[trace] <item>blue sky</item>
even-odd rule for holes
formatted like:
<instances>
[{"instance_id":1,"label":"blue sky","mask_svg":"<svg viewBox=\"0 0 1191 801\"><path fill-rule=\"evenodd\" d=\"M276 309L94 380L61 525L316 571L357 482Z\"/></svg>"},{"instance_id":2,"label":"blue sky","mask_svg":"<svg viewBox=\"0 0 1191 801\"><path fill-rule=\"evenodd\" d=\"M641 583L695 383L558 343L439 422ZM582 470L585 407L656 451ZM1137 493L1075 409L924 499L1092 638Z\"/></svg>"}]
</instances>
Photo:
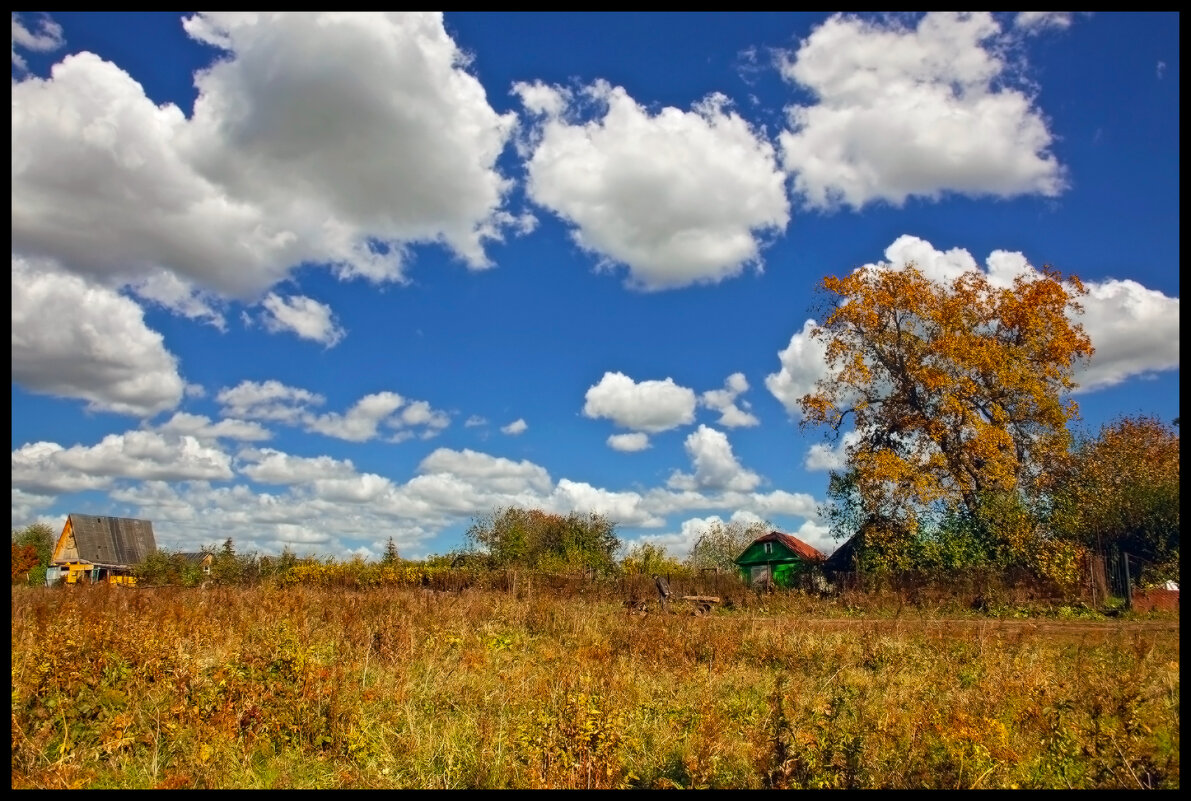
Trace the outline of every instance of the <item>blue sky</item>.
<instances>
[{"instance_id":1,"label":"blue sky","mask_svg":"<svg viewBox=\"0 0 1191 801\"><path fill-rule=\"evenodd\" d=\"M821 352L807 336L818 280L868 264L914 263L935 278L974 268L1002 277L1050 264L1088 285L1082 322L1098 352L1076 375L1083 426L1092 430L1119 415L1178 416L1179 19L1177 14L997 14L870 16L803 14L115 14L12 14L13 227L12 524L61 523L70 511L151 518L161 546L189 550L233 536L240 550L378 556L390 535L411 559L460 547L472 516L510 505L607 514L626 543L653 542L681 557L712 520L766 521L829 552L836 545L816 512L840 452L800 425L796 401L823 373Z\"/></svg>"}]
</instances>

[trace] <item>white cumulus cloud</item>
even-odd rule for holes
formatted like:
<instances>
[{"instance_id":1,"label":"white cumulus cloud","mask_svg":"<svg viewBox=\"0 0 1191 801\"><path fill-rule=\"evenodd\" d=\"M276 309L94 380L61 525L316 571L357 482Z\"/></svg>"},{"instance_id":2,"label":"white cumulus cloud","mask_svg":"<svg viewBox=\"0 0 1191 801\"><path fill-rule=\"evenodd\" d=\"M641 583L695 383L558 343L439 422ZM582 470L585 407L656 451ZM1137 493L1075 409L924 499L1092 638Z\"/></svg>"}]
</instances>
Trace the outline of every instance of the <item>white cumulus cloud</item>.
<instances>
[{"instance_id":1,"label":"white cumulus cloud","mask_svg":"<svg viewBox=\"0 0 1191 801\"><path fill-rule=\"evenodd\" d=\"M670 487L681 490L727 490L741 492L751 491L761 483L761 476L742 467L736 458L726 435L722 432L701 425L687 437L684 446L693 463L695 473L687 475L676 470L667 482Z\"/></svg>"},{"instance_id":2,"label":"white cumulus cloud","mask_svg":"<svg viewBox=\"0 0 1191 801\"><path fill-rule=\"evenodd\" d=\"M649 438L647 434L640 432L632 432L630 433L618 434L610 435L607 440L608 446L615 450L626 452L636 452L649 448Z\"/></svg>"},{"instance_id":3,"label":"white cumulus cloud","mask_svg":"<svg viewBox=\"0 0 1191 801\"><path fill-rule=\"evenodd\" d=\"M563 88L520 82L513 87L527 110L537 118L530 134L532 152L527 161L530 198L572 224L575 243L599 257L603 266L627 265L629 286L645 290L657 290L720 281L740 274L749 264L760 269L764 236L784 231L790 216L784 174L778 166L773 146L730 108L725 96L712 95L687 112L670 106L653 115L620 88L600 80L584 89L578 97ZM587 122L576 121L586 106L599 109Z\"/></svg>"},{"instance_id":4,"label":"white cumulus cloud","mask_svg":"<svg viewBox=\"0 0 1191 801\"><path fill-rule=\"evenodd\" d=\"M400 394L392 392L381 392L365 396L344 414L332 413L309 417L306 423L307 430L314 431L336 438L356 442L363 442L376 437L379 424L391 415L406 402Z\"/></svg>"},{"instance_id":5,"label":"white cumulus cloud","mask_svg":"<svg viewBox=\"0 0 1191 801\"><path fill-rule=\"evenodd\" d=\"M697 396L691 389L679 386L670 378L637 382L620 372L606 372L600 381L586 391L583 414L590 418L607 418L622 427L650 433L655 433L693 422Z\"/></svg>"},{"instance_id":6,"label":"white cumulus cloud","mask_svg":"<svg viewBox=\"0 0 1191 801\"><path fill-rule=\"evenodd\" d=\"M86 400L90 409L147 417L179 405L186 385L178 371L177 359L165 347L162 335L146 326L142 310L135 302L110 289L56 270L48 263L34 264L15 255L12 260L12 381L33 392Z\"/></svg>"},{"instance_id":7,"label":"white cumulus cloud","mask_svg":"<svg viewBox=\"0 0 1191 801\"><path fill-rule=\"evenodd\" d=\"M311 298L299 295L283 298L275 293L269 293L262 302L267 313L263 319L265 327L272 332L290 331L302 338L318 342L329 348L334 346L346 335L346 331L336 322L330 307Z\"/></svg>"},{"instance_id":8,"label":"white cumulus cloud","mask_svg":"<svg viewBox=\"0 0 1191 801\"><path fill-rule=\"evenodd\" d=\"M746 401L741 401L743 409L736 405L738 396L748 390L749 386L746 378L741 372L731 374L726 380L724 389L705 391L700 397L701 404L721 413L717 424L729 428L758 426L760 421L750 412Z\"/></svg>"},{"instance_id":9,"label":"white cumulus cloud","mask_svg":"<svg viewBox=\"0 0 1191 801\"><path fill-rule=\"evenodd\" d=\"M506 434L515 436L520 434L527 430L528 426L524 420L520 418L506 425L501 427L501 431Z\"/></svg>"},{"instance_id":10,"label":"white cumulus cloud","mask_svg":"<svg viewBox=\"0 0 1191 801\"><path fill-rule=\"evenodd\" d=\"M108 487L115 479L160 480L170 481L230 479L232 475L230 456L213 444L205 444L192 435L166 435L151 431L129 431L122 434L111 434L94 446L75 445L67 449L55 443L41 442L24 445L12 453L13 486L33 492L70 492Z\"/></svg>"},{"instance_id":11,"label":"white cumulus cloud","mask_svg":"<svg viewBox=\"0 0 1191 801\"><path fill-rule=\"evenodd\" d=\"M490 266L483 244L533 223L502 208L511 184L495 167L516 123L515 113L496 114L438 13L200 13L182 20L190 36L224 51L194 78L199 92L191 117L173 104L154 105L138 82L119 67L88 51L69 55L53 67L49 78L23 77L12 85L12 252L52 258L71 271L133 283L163 270L196 287L246 299L278 283L300 264L330 264L340 277L361 276L374 281L400 281L410 243L443 243L472 269ZM14 48L20 29L14 16Z\"/></svg>"},{"instance_id":12,"label":"white cumulus cloud","mask_svg":"<svg viewBox=\"0 0 1191 801\"><path fill-rule=\"evenodd\" d=\"M307 407L320 405L326 401L324 397L304 389L289 386L275 380L260 382L245 380L234 387L222 389L215 398L222 406L222 416L253 420L268 420L293 424L308 416Z\"/></svg>"},{"instance_id":13,"label":"white cumulus cloud","mask_svg":"<svg viewBox=\"0 0 1191 801\"><path fill-rule=\"evenodd\" d=\"M922 17L915 27L836 14L814 30L781 68L786 79L809 89L816 97L816 103L789 107L789 129L779 134L784 167L794 175L794 190L808 208L828 209L844 204L857 209L877 200L900 206L911 196L935 199L948 192L972 196L1012 197L1029 193L1055 197L1066 188L1064 170L1050 150L1054 141L1044 117L1026 92L1003 84L1010 73L997 48L1002 28L989 13L931 13Z\"/></svg>"}]
</instances>

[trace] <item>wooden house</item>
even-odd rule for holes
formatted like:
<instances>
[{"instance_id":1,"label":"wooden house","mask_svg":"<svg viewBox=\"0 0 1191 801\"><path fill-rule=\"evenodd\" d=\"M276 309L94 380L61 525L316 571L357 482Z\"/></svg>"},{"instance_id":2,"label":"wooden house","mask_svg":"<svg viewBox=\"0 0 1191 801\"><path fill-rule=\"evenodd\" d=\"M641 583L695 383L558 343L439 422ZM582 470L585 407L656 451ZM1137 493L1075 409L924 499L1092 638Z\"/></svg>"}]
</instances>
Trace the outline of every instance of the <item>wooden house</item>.
<instances>
[{"instance_id":1,"label":"wooden house","mask_svg":"<svg viewBox=\"0 0 1191 801\"><path fill-rule=\"evenodd\" d=\"M826 558L820 551L791 535L773 531L754 540L735 560L743 579L748 583L755 586L791 587L796 585L799 577L809 566L821 563Z\"/></svg>"},{"instance_id":2,"label":"wooden house","mask_svg":"<svg viewBox=\"0 0 1191 801\"><path fill-rule=\"evenodd\" d=\"M131 568L157 549L151 522L146 520L89 515L72 513L68 517L54 549L47 575L47 583L62 581L70 583L106 581L113 584L135 584Z\"/></svg>"},{"instance_id":3,"label":"wooden house","mask_svg":"<svg viewBox=\"0 0 1191 801\"><path fill-rule=\"evenodd\" d=\"M209 551L201 551L199 552L179 552L177 555L186 562L198 565L201 569L204 576L209 576L214 559L214 553Z\"/></svg>"}]
</instances>

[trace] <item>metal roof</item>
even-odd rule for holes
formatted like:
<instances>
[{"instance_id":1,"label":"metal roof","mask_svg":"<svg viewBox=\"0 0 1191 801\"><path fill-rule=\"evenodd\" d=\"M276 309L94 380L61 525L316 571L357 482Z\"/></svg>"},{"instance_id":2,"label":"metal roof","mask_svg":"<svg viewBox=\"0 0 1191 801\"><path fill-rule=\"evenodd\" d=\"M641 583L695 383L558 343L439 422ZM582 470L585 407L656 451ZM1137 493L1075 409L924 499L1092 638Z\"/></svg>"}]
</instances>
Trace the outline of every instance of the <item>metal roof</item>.
<instances>
[{"instance_id":1,"label":"metal roof","mask_svg":"<svg viewBox=\"0 0 1191 801\"><path fill-rule=\"evenodd\" d=\"M93 564L130 566L140 562L157 548L151 522L146 520L100 516L72 513L68 517L80 561L85 561Z\"/></svg>"},{"instance_id":2,"label":"metal roof","mask_svg":"<svg viewBox=\"0 0 1191 801\"><path fill-rule=\"evenodd\" d=\"M768 541L780 542L797 555L809 560L823 560L826 556L810 545L791 535L776 531L771 532L756 539L753 543L762 543Z\"/></svg>"}]
</instances>

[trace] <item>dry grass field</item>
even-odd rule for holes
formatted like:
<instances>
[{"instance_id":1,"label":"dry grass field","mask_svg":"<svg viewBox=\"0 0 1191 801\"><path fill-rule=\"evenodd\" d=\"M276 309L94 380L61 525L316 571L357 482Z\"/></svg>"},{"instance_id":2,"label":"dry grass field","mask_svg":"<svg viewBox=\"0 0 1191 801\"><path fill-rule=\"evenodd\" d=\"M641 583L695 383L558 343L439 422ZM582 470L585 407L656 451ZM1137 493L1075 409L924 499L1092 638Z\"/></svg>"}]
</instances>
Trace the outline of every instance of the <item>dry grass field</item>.
<instances>
[{"instance_id":1,"label":"dry grass field","mask_svg":"<svg viewBox=\"0 0 1191 801\"><path fill-rule=\"evenodd\" d=\"M400 588L354 590L287 587L135 590L101 587L12 588L12 786L19 788L521 788L1177 788L1179 784L1179 638L1177 614L1116 619L1002 618L901 609L889 614L859 615L791 593L698 615L682 604L635 615L616 599L473 590L447 594Z\"/></svg>"}]
</instances>

